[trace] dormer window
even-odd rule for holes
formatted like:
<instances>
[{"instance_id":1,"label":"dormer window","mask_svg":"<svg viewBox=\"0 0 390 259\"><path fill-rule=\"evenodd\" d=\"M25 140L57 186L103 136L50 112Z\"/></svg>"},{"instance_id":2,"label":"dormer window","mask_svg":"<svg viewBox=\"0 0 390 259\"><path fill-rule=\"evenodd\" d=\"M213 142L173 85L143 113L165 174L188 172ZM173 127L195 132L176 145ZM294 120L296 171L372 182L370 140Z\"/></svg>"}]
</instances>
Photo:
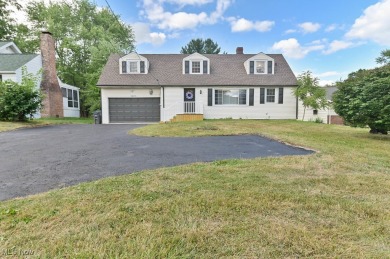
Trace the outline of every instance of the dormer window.
<instances>
[{"instance_id":1,"label":"dormer window","mask_svg":"<svg viewBox=\"0 0 390 259\"><path fill-rule=\"evenodd\" d=\"M195 53L183 59L183 74L209 74L210 68L210 60L206 57L198 53Z\"/></svg>"},{"instance_id":2,"label":"dormer window","mask_svg":"<svg viewBox=\"0 0 390 259\"><path fill-rule=\"evenodd\" d=\"M191 62L192 68L192 74L197 74L201 73L201 68L200 61L193 61Z\"/></svg>"},{"instance_id":3,"label":"dormer window","mask_svg":"<svg viewBox=\"0 0 390 259\"><path fill-rule=\"evenodd\" d=\"M138 73L138 62L130 61L129 64L130 69L129 72L132 73Z\"/></svg>"},{"instance_id":4,"label":"dormer window","mask_svg":"<svg viewBox=\"0 0 390 259\"><path fill-rule=\"evenodd\" d=\"M148 60L144 57L136 53L131 53L119 59L120 63L120 73L123 74L147 74L148 72Z\"/></svg>"},{"instance_id":5,"label":"dormer window","mask_svg":"<svg viewBox=\"0 0 390 259\"><path fill-rule=\"evenodd\" d=\"M251 58L244 62L244 64L247 74L274 74L274 59L267 55L263 53L259 53Z\"/></svg>"},{"instance_id":6,"label":"dormer window","mask_svg":"<svg viewBox=\"0 0 390 259\"><path fill-rule=\"evenodd\" d=\"M256 73L258 74L262 74L266 73L265 70L266 70L265 67L265 63L267 62L263 61L256 61Z\"/></svg>"}]
</instances>

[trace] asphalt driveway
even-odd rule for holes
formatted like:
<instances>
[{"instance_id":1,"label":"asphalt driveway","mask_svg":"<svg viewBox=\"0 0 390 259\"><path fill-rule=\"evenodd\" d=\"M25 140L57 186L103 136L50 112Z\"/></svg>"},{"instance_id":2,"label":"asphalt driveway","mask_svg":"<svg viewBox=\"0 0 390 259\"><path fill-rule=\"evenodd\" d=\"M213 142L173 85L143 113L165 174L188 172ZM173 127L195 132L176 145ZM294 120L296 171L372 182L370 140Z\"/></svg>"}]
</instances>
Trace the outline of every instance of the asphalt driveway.
<instances>
[{"instance_id":1,"label":"asphalt driveway","mask_svg":"<svg viewBox=\"0 0 390 259\"><path fill-rule=\"evenodd\" d=\"M203 161L210 161L233 158L248 158L272 156L301 155L313 153L303 149L285 145L281 143L257 136L227 136L184 138L171 138L143 137L128 135L127 131L143 125L62 125L25 129L0 133L0 200L33 194L109 176L120 175L142 170Z\"/></svg>"}]
</instances>

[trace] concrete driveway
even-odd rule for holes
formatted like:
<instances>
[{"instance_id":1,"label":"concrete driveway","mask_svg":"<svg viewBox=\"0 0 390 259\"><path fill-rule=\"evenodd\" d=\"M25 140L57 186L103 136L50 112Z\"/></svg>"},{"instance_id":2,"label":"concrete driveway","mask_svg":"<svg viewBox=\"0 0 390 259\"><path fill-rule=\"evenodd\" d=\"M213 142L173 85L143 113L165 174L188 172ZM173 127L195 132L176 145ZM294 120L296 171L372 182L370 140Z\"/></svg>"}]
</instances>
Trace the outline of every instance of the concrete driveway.
<instances>
[{"instance_id":1,"label":"concrete driveway","mask_svg":"<svg viewBox=\"0 0 390 259\"><path fill-rule=\"evenodd\" d=\"M143 125L63 125L24 129L0 133L0 200L33 194L56 188L68 186L109 176L126 174L145 169L149 169L203 161L210 161L233 158L248 158L272 156L301 155L312 153L306 150L285 145L278 142L256 136L227 136L184 138L172 138L142 137L127 135L128 131Z\"/></svg>"}]
</instances>

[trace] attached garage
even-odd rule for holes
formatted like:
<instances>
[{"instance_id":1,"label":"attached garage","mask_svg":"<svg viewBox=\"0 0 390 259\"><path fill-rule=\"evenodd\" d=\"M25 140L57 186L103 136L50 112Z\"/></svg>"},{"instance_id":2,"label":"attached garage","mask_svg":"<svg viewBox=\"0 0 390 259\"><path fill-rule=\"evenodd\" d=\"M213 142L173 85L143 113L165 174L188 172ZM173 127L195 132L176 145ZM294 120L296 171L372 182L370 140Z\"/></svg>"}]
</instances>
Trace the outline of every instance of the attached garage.
<instances>
[{"instance_id":1,"label":"attached garage","mask_svg":"<svg viewBox=\"0 0 390 259\"><path fill-rule=\"evenodd\" d=\"M108 98L109 106L109 122L112 123L141 122L160 122L160 98Z\"/></svg>"}]
</instances>

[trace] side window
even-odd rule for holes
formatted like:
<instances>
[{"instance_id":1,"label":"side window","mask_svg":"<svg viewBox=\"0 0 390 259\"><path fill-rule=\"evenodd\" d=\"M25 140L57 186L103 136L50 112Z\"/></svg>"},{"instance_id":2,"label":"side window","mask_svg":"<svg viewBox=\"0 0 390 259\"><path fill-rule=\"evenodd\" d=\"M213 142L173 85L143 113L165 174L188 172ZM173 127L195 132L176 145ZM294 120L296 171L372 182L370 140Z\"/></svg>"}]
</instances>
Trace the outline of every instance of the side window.
<instances>
[{"instance_id":1,"label":"side window","mask_svg":"<svg viewBox=\"0 0 390 259\"><path fill-rule=\"evenodd\" d=\"M74 108L78 108L79 107L78 102L78 92L75 90L73 90L73 94L74 104Z\"/></svg>"},{"instance_id":2,"label":"side window","mask_svg":"<svg viewBox=\"0 0 390 259\"><path fill-rule=\"evenodd\" d=\"M73 94L71 89L68 89L68 107L73 107Z\"/></svg>"},{"instance_id":3,"label":"side window","mask_svg":"<svg viewBox=\"0 0 390 259\"><path fill-rule=\"evenodd\" d=\"M62 93L62 96L66 98L67 96L67 89L62 87L61 89Z\"/></svg>"}]
</instances>

